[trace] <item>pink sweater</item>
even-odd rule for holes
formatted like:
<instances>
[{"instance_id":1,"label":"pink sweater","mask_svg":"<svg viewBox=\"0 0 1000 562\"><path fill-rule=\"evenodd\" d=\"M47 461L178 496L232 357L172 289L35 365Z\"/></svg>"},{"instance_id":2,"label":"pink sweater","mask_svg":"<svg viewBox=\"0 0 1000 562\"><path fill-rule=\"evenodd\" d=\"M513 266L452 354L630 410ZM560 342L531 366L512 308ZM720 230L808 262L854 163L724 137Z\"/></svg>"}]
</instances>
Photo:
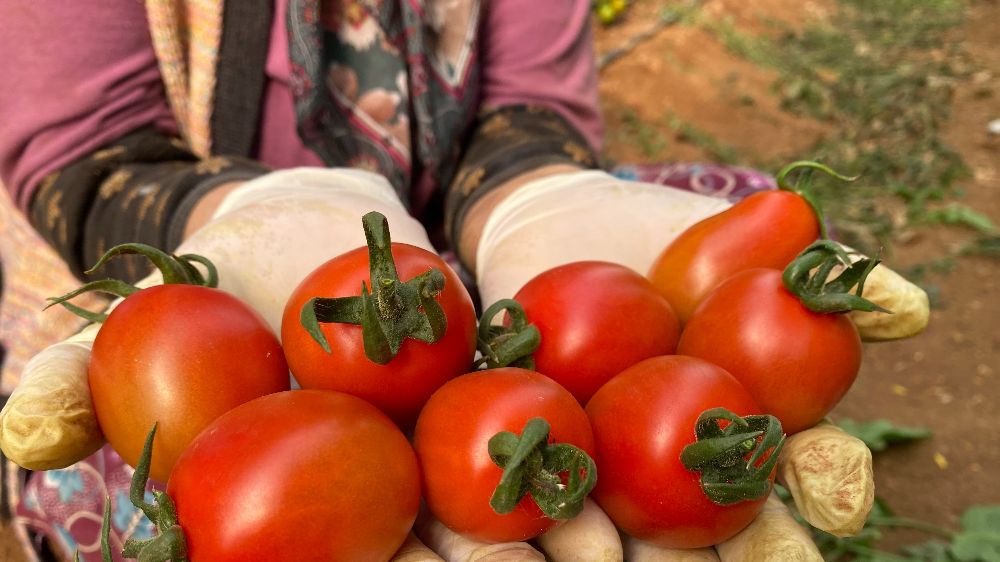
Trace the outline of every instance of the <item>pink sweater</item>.
<instances>
[{"instance_id":1,"label":"pink sweater","mask_svg":"<svg viewBox=\"0 0 1000 562\"><path fill-rule=\"evenodd\" d=\"M0 21L6 22L0 37L0 75L5 83L0 89L0 177L21 209L26 209L34 189L44 176L138 128L151 125L173 135L177 128L164 95L142 2L32 2L17 0L0 3ZM596 150L600 150L601 128L589 21L590 0L494 0L488 4L482 25L482 107L528 103L547 105L562 114L584 134ZM287 0L276 0L276 14L271 34L257 159L276 168L321 164L319 158L301 143L296 133L291 94L288 87L289 66L284 21Z\"/></svg>"}]
</instances>

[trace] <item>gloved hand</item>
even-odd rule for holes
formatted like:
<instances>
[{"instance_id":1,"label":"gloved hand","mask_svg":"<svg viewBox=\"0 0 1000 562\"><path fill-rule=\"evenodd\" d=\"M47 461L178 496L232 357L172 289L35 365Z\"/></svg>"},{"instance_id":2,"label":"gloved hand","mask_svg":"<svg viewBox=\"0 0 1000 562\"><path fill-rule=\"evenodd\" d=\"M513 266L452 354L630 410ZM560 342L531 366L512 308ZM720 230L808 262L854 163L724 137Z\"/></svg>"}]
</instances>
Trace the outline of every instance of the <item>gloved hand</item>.
<instances>
[{"instance_id":1,"label":"gloved hand","mask_svg":"<svg viewBox=\"0 0 1000 562\"><path fill-rule=\"evenodd\" d=\"M484 306L512 296L531 278L552 267L580 260L600 260L621 264L645 275L663 248L688 227L731 206L728 201L656 185L620 180L600 171L579 171L552 175L523 185L493 208L484 226L475 257L475 272ZM859 531L871 508L874 490L870 451L861 441L832 427L821 425L792 436L779 459L779 480L789 486L799 511L812 525L842 537ZM801 528L779 501L773 499L750 527L723 545L703 551L698 559L755 560L822 560L806 534L786 532ZM921 309L919 288L879 264L865 286L865 296L886 307L899 308L902 293L911 293L914 298L904 297ZM927 315L916 314L880 317L876 332L866 332L871 322L856 322L863 340L909 337L922 330ZM626 537L626 546L631 553L665 555L665 551ZM566 524L548 533L583 536ZM783 534L789 539L778 549L773 533ZM883 285L881 279L891 279L891 284ZM892 330L886 324L898 323ZM699 556L691 550L686 555Z\"/></svg>"},{"instance_id":2,"label":"gloved hand","mask_svg":"<svg viewBox=\"0 0 1000 562\"><path fill-rule=\"evenodd\" d=\"M366 243L360 221L364 213L375 210L385 215L392 226L393 240L433 250L422 226L408 214L393 189L383 177L359 170L302 168L270 173L239 186L225 197L209 222L195 232L177 250L177 254L194 253L207 257L218 267L219 287L241 298L261 314L277 334L280 329L281 316L287 298L302 278L327 259ZM92 325L73 337L44 349L28 363L21 382L0 414L0 445L5 455L20 466L36 471L69 466L97 450L104 442L95 417L86 376L91 346L101 326ZM137 284L146 287L162 282L157 272Z\"/></svg>"}]
</instances>

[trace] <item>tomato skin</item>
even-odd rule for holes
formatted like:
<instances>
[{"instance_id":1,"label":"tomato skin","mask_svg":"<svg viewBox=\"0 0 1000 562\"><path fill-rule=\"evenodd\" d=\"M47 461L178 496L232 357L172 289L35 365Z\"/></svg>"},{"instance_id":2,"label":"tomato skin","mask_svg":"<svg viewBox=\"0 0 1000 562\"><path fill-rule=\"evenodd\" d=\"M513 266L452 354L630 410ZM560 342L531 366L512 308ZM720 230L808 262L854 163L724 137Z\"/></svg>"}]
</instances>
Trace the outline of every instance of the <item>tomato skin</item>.
<instances>
[{"instance_id":1,"label":"tomato skin","mask_svg":"<svg viewBox=\"0 0 1000 562\"><path fill-rule=\"evenodd\" d=\"M133 466L137 463L148 431L156 421L159 428L155 437L150 478L165 482L177 458L192 439L215 418L236 406L254 398L290 388L288 369L278 340L261 316L237 298L221 290L195 285L168 284L146 288L126 298L109 315L96 336L88 369L88 379L99 424L107 440L126 462Z\"/></svg>"},{"instance_id":2,"label":"tomato skin","mask_svg":"<svg viewBox=\"0 0 1000 562\"><path fill-rule=\"evenodd\" d=\"M637 538L666 548L697 548L710 546L730 538L751 522L762 509L765 498L721 506L710 501L700 487L699 474L684 467L680 459L683 448L696 441L695 424L701 412L714 407L724 407L741 416L760 413L760 409L740 383L722 368L696 358L675 355L650 358L625 370L597 391L585 408L593 427L599 474L593 497L620 529Z\"/></svg>"},{"instance_id":3,"label":"tomato skin","mask_svg":"<svg viewBox=\"0 0 1000 562\"><path fill-rule=\"evenodd\" d=\"M388 417L361 399L342 393L315 390L294 390L266 396L231 410L200 434L180 458L166 488L177 506L178 520L184 530L191 562L302 561L386 562L404 541L415 519L419 506L420 479L414 452L405 437Z\"/></svg>"},{"instance_id":4,"label":"tomato skin","mask_svg":"<svg viewBox=\"0 0 1000 562\"><path fill-rule=\"evenodd\" d=\"M724 211L692 225L663 250L651 267L648 277L672 305L682 324L687 322L700 301L718 285L737 272L756 267L783 269L804 249L818 238L820 231L816 213L804 198L793 192L781 190L771 190L753 194Z\"/></svg>"},{"instance_id":5,"label":"tomato skin","mask_svg":"<svg viewBox=\"0 0 1000 562\"><path fill-rule=\"evenodd\" d=\"M861 364L862 345L857 330L846 314L821 314L810 311L783 286L780 271L769 269L753 269L735 275L712 292L697 309L684 329L678 348L679 353L700 357L721 366L742 382L765 411L777 417L788 435L815 425L836 405L854 382Z\"/></svg>"},{"instance_id":6,"label":"tomato skin","mask_svg":"<svg viewBox=\"0 0 1000 562\"><path fill-rule=\"evenodd\" d=\"M541 343L534 356L536 370L554 379L566 388L583 404L606 382L622 370L646 358L673 353L680 335L680 325L670 305L643 276L621 265L597 261L581 261L567 264L545 271L529 281L514 297L523 306L528 321L537 327L541 336Z\"/></svg>"},{"instance_id":7,"label":"tomato skin","mask_svg":"<svg viewBox=\"0 0 1000 562\"><path fill-rule=\"evenodd\" d=\"M512 512L503 516L494 512L489 502L503 472L490 458L487 445L490 438L504 430L520 435L529 419L542 416L551 426L549 441L575 445L590 455L593 450L593 436L586 414L573 396L556 382L534 371L509 367L470 373L449 381L430 398L418 419L414 434L414 445L423 476L424 498L430 511L443 523L458 533L488 542L525 541L557 525L556 521L546 517L527 494Z\"/></svg>"},{"instance_id":8,"label":"tomato skin","mask_svg":"<svg viewBox=\"0 0 1000 562\"><path fill-rule=\"evenodd\" d=\"M361 326L331 323L320 324L333 352L327 354L300 324L300 313L303 306L312 297L360 296L362 282L371 287L367 246L355 249L332 259L321 265L301 282L289 299L282 320L281 339L291 372L303 388L337 390L364 398L381 409L403 427L411 427L426 399L446 381L467 371L472 363L476 347L476 316L472 300L457 274L436 254L408 244L394 243L390 246L399 276L405 282L436 267L445 275L445 287L438 299L447 317L447 328L443 338L433 344L410 339L404 341L397 356L383 366L367 358L364 352Z\"/></svg>"}]
</instances>

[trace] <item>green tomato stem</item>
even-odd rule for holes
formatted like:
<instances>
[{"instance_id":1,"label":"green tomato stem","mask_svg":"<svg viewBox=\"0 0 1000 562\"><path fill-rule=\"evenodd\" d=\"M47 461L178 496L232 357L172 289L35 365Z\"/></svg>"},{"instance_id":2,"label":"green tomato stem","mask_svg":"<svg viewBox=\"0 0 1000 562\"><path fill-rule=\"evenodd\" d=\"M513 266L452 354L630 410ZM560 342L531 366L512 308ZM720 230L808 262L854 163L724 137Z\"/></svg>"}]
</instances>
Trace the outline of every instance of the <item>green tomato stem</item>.
<instances>
[{"instance_id":1,"label":"green tomato stem","mask_svg":"<svg viewBox=\"0 0 1000 562\"><path fill-rule=\"evenodd\" d=\"M860 176L845 176L818 162L802 160L793 162L785 166L776 174L775 179L779 189L796 193L808 203L816 215L820 233L820 237L824 239L828 238L828 230L822 209L815 197L801 184L791 185L787 182L788 175L794 171L801 169L818 170L843 181L853 182Z\"/></svg>"},{"instance_id":2,"label":"green tomato stem","mask_svg":"<svg viewBox=\"0 0 1000 562\"><path fill-rule=\"evenodd\" d=\"M437 298L445 288L445 276L439 269L434 268L405 282L400 280L391 250L391 243L387 219L378 212L369 212L362 220L368 247L371 289L363 282L360 296L326 298L318 296L306 302L300 312L300 323L328 354L332 351L320 327L320 323L347 323L361 326L366 356L376 364L388 364L398 353L403 341L408 337L428 343L435 343L443 337L447 328L447 318Z\"/></svg>"},{"instance_id":3,"label":"green tomato stem","mask_svg":"<svg viewBox=\"0 0 1000 562\"><path fill-rule=\"evenodd\" d=\"M724 408L714 408L701 413L695 425L696 442L684 447L681 456L681 463L690 470L699 472L702 490L711 501L719 505L730 505L738 502L763 498L771 491L771 476L785 439L780 423L774 416L764 415L740 417ZM729 422L725 429L720 426L720 420Z\"/></svg>"},{"instance_id":4,"label":"green tomato stem","mask_svg":"<svg viewBox=\"0 0 1000 562\"><path fill-rule=\"evenodd\" d=\"M538 349L541 339L540 333L534 325L529 323L524 310L520 303L512 299L502 299L486 309L482 315L479 323L477 345L482 357L473 368L477 368L484 365L488 369L511 366L534 370L535 364L532 354ZM495 317L504 312L511 318L510 327L494 324Z\"/></svg>"},{"instance_id":5,"label":"green tomato stem","mask_svg":"<svg viewBox=\"0 0 1000 562\"><path fill-rule=\"evenodd\" d=\"M504 471L499 484L490 500L491 507L499 514L509 514L526 494L530 495L542 512L551 519L560 520L570 519L579 514L583 507L584 500L596 484L597 472L595 463L587 453L575 446L563 443L548 444L550 425L542 418L533 418L527 422L520 436L507 432L499 432L489 440L488 449L491 459ZM566 473L566 482L561 478Z\"/></svg>"},{"instance_id":6,"label":"green tomato stem","mask_svg":"<svg viewBox=\"0 0 1000 562\"><path fill-rule=\"evenodd\" d=\"M853 263L845 250L838 244L829 240L820 240L809 246L794 259L783 272L782 281L786 289L797 297L810 310L820 313L841 313L856 310L874 312L892 313L890 311L864 298L863 293L864 284L870 272L880 261L876 258L865 258ZM828 281L829 274L838 266L845 267L844 271L834 279ZM850 294L851 288L856 288L855 293Z\"/></svg>"},{"instance_id":7,"label":"green tomato stem","mask_svg":"<svg viewBox=\"0 0 1000 562\"><path fill-rule=\"evenodd\" d=\"M130 484L129 497L131 503L145 514L158 530L158 534L150 539L140 540L127 539L123 545L122 558L134 558L142 562L187 562L187 547L184 533L178 522L176 511L173 501L167 493L159 490L154 490L154 505L145 501L145 489L148 479L151 463L153 441L158 425L154 423L144 442L144 446ZM105 562L112 562L109 540L110 528L110 498L106 502L105 515L102 525L102 557Z\"/></svg>"},{"instance_id":8,"label":"green tomato stem","mask_svg":"<svg viewBox=\"0 0 1000 562\"><path fill-rule=\"evenodd\" d=\"M194 254L178 256L170 254L149 245L138 243L127 243L115 246L103 254L94 266L84 273L88 275L92 274L111 259L117 256L138 254L148 258L153 265L162 272L163 284L187 284L211 287L216 287L218 282L217 270L213 263L206 257ZM90 312L67 301L84 293L94 291L102 292L124 298L140 290L136 287L121 280L111 278L89 282L77 289L58 297L48 297L49 304L45 308L58 304L75 314L91 322L100 323L107 319L107 314ZM201 264L207 271L207 278L194 264Z\"/></svg>"}]
</instances>

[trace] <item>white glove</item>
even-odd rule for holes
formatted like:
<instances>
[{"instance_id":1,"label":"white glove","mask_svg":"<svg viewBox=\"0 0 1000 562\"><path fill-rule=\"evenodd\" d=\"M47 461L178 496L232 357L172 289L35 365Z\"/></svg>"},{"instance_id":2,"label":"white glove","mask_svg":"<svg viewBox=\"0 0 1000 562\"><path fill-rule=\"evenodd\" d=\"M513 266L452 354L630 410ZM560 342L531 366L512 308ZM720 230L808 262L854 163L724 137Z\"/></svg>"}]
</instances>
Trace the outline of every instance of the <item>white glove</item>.
<instances>
[{"instance_id":1,"label":"white glove","mask_svg":"<svg viewBox=\"0 0 1000 562\"><path fill-rule=\"evenodd\" d=\"M532 277L550 268L575 261L598 260L622 264L645 276L662 249L692 224L729 207L730 203L725 200L661 186L618 179L602 171L581 171L553 175L524 185L497 205L487 220L476 253L476 276L483 304L487 306L503 298L511 298Z\"/></svg>"},{"instance_id":2,"label":"white glove","mask_svg":"<svg viewBox=\"0 0 1000 562\"><path fill-rule=\"evenodd\" d=\"M360 218L369 211L378 211L388 218L394 242L403 242L433 250L425 231L408 213L387 180L369 172L347 169L301 168L267 174L242 185L227 195L211 220L178 248L176 254L193 253L205 256L218 267L219 287L242 299L264 316L277 335L285 302L302 278L327 259L366 244ZM66 467L96 451L104 443L91 402L87 373L91 346L98 331L96 325L67 340L48 347L33 358L0 415L0 447L8 458L26 469L41 470ZM138 283L145 287L162 282L158 272Z\"/></svg>"}]
</instances>

